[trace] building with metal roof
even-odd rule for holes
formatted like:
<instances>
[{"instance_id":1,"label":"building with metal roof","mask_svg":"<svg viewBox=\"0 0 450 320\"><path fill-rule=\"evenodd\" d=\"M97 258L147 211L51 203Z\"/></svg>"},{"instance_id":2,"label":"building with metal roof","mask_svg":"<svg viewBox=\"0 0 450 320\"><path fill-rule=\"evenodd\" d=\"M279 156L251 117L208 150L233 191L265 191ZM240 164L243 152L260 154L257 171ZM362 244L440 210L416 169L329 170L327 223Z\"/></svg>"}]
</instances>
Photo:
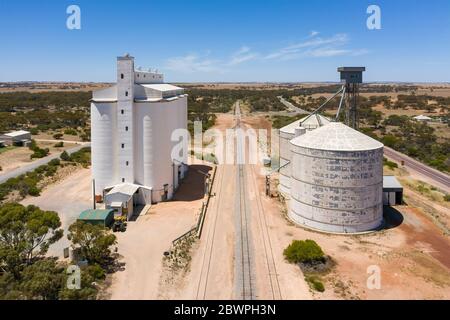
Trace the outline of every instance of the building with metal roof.
<instances>
[{"instance_id":1,"label":"building with metal roof","mask_svg":"<svg viewBox=\"0 0 450 320\"><path fill-rule=\"evenodd\" d=\"M77 220L96 225L100 225L104 227L109 227L113 224L114 220L114 210L112 209L89 209L80 213L80 214Z\"/></svg>"},{"instance_id":2,"label":"building with metal roof","mask_svg":"<svg viewBox=\"0 0 450 320\"><path fill-rule=\"evenodd\" d=\"M91 102L91 129L92 169L95 186L96 195L101 195L107 187L125 184L140 186L145 196L134 197L136 201L146 201L139 204L150 204L171 198L185 174L187 159L187 149L176 159L172 159L172 150L174 146L179 145L181 141L172 141L172 134L177 133L187 146L188 133L187 128L187 97L184 93L184 89L164 82L164 76L156 71L144 71L140 68L134 69L134 58L128 55L117 58L117 84L111 87L94 92ZM115 195L122 193L113 191ZM149 191L151 196L146 196Z\"/></svg>"},{"instance_id":3,"label":"building with metal roof","mask_svg":"<svg viewBox=\"0 0 450 320\"><path fill-rule=\"evenodd\" d=\"M432 121L433 119L430 117L422 115L417 116L413 117L414 120L424 122Z\"/></svg>"},{"instance_id":4,"label":"building with metal roof","mask_svg":"<svg viewBox=\"0 0 450 320\"><path fill-rule=\"evenodd\" d=\"M26 143L31 141L31 133L28 131L23 130L19 130L0 135L0 140L2 140L5 145L25 145Z\"/></svg>"},{"instance_id":5,"label":"building with metal roof","mask_svg":"<svg viewBox=\"0 0 450 320\"><path fill-rule=\"evenodd\" d=\"M384 176L383 179L383 204L386 206L392 206L399 205L403 204L403 187L400 183L395 176Z\"/></svg>"}]
</instances>

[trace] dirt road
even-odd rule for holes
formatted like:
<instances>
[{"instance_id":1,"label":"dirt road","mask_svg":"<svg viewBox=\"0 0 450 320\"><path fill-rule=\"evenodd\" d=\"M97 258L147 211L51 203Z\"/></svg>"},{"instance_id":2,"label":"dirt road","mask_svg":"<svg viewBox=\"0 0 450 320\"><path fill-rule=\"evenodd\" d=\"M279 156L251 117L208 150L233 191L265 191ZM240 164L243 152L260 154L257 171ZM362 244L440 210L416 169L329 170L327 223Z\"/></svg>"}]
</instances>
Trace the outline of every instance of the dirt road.
<instances>
[{"instance_id":1,"label":"dirt road","mask_svg":"<svg viewBox=\"0 0 450 320\"><path fill-rule=\"evenodd\" d=\"M70 242L67 238L67 229L78 217L80 213L84 210L92 208L92 186L91 173L90 169L81 169L59 182L46 188L39 197L29 197L20 202L24 205L35 205L44 210L49 210L57 212L61 218L62 227L65 231L64 237L59 241L51 246L49 250L49 254L60 257L63 256L63 249L69 246Z\"/></svg>"}]
</instances>

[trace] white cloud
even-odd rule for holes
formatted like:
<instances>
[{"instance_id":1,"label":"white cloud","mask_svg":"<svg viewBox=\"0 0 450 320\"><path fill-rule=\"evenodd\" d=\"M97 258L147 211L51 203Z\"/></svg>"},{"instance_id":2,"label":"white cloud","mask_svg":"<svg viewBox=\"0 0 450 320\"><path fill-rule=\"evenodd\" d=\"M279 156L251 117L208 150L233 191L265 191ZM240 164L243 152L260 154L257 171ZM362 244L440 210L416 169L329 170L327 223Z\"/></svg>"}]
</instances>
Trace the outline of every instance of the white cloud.
<instances>
[{"instance_id":1,"label":"white cloud","mask_svg":"<svg viewBox=\"0 0 450 320\"><path fill-rule=\"evenodd\" d=\"M309 37L311 38L316 36L320 34L320 32L316 31L315 32L314 30L310 32L310 36Z\"/></svg>"},{"instance_id":2,"label":"white cloud","mask_svg":"<svg viewBox=\"0 0 450 320\"><path fill-rule=\"evenodd\" d=\"M191 54L184 56L180 57L176 57L168 59L166 63L166 68L170 70L187 73L204 72L208 73L211 72L222 72L222 71L219 65L221 63L217 60L210 59L206 57L200 57L195 54Z\"/></svg>"},{"instance_id":3,"label":"white cloud","mask_svg":"<svg viewBox=\"0 0 450 320\"><path fill-rule=\"evenodd\" d=\"M230 60L228 63L228 65L232 66L256 59L259 55L256 53L252 53L250 48L246 46L243 46L236 52L232 55Z\"/></svg>"},{"instance_id":4,"label":"white cloud","mask_svg":"<svg viewBox=\"0 0 450 320\"><path fill-rule=\"evenodd\" d=\"M262 62L269 60L281 60L281 61L305 58L323 58L341 56L360 56L368 53L367 49L351 49L347 47L350 42L350 37L346 34L341 33L328 37L319 37L319 32L315 31L311 31L308 37L302 42L292 44L264 55L253 51L249 46L243 46L227 57L220 59L213 59L209 58L212 52L208 51L202 56L195 54L189 54L184 56L168 59L166 63L166 67L171 70L186 73L224 73L232 70L232 68L247 62L256 60Z\"/></svg>"},{"instance_id":5,"label":"white cloud","mask_svg":"<svg viewBox=\"0 0 450 320\"><path fill-rule=\"evenodd\" d=\"M313 48L323 49L318 51L324 51L325 48L328 48L327 52L337 47L347 44L350 40L346 34L337 34L329 38L314 37L313 39L307 41L294 44L277 50L266 56L265 59L273 59L288 60L298 58L304 56L308 49L312 51ZM305 55L308 56L308 54Z\"/></svg>"}]
</instances>

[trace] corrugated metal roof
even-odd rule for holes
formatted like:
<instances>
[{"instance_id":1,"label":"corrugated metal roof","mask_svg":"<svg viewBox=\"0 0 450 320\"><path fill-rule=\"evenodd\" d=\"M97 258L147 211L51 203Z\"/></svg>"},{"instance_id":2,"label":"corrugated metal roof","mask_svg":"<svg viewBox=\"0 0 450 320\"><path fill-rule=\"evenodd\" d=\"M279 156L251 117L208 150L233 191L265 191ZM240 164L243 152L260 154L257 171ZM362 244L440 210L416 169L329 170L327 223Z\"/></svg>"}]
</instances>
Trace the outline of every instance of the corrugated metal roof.
<instances>
[{"instance_id":1,"label":"corrugated metal roof","mask_svg":"<svg viewBox=\"0 0 450 320\"><path fill-rule=\"evenodd\" d=\"M328 118L321 115L312 115L303 118L292 123L280 129L280 132L291 134L295 134L295 129L300 127L301 126L305 127L307 129L316 128L320 126L321 125L325 125L331 122L332 121ZM319 122L320 119L320 124Z\"/></svg>"},{"instance_id":2,"label":"corrugated metal roof","mask_svg":"<svg viewBox=\"0 0 450 320\"><path fill-rule=\"evenodd\" d=\"M107 194L108 195L116 193L120 193L125 194L131 196L135 194L136 192L140 187L140 186L128 183L124 183L124 184L117 185L112 188Z\"/></svg>"},{"instance_id":3,"label":"corrugated metal roof","mask_svg":"<svg viewBox=\"0 0 450 320\"><path fill-rule=\"evenodd\" d=\"M310 132L307 134L295 138L290 142L295 146L297 146L312 149L332 151L362 151L373 150L383 148L383 144L376 140L349 127L339 122L332 122L328 124Z\"/></svg>"},{"instance_id":4,"label":"corrugated metal roof","mask_svg":"<svg viewBox=\"0 0 450 320\"><path fill-rule=\"evenodd\" d=\"M115 210L111 209L89 209L80 213L78 220L104 220Z\"/></svg>"},{"instance_id":5,"label":"corrugated metal roof","mask_svg":"<svg viewBox=\"0 0 450 320\"><path fill-rule=\"evenodd\" d=\"M8 133L4 134L4 136L13 137L15 137L23 135L30 134L30 132L29 131L19 130L20 131L15 131Z\"/></svg>"},{"instance_id":6,"label":"corrugated metal roof","mask_svg":"<svg viewBox=\"0 0 450 320\"><path fill-rule=\"evenodd\" d=\"M183 90L185 89L169 84L162 83L164 84L139 84L142 86L146 88L152 89L158 91L164 92L168 91Z\"/></svg>"},{"instance_id":7,"label":"corrugated metal roof","mask_svg":"<svg viewBox=\"0 0 450 320\"><path fill-rule=\"evenodd\" d=\"M427 116L421 115L414 117L415 120L431 120L433 119Z\"/></svg>"},{"instance_id":8,"label":"corrugated metal roof","mask_svg":"<svg viewBox=\"0 0 450 320\"><path fill-rule=\"evenodd\" d=\"M395 176L383 176L383 188L386 189L403 189L403 187L400 183L396 178Z\"/></svg>"}]
</instances>

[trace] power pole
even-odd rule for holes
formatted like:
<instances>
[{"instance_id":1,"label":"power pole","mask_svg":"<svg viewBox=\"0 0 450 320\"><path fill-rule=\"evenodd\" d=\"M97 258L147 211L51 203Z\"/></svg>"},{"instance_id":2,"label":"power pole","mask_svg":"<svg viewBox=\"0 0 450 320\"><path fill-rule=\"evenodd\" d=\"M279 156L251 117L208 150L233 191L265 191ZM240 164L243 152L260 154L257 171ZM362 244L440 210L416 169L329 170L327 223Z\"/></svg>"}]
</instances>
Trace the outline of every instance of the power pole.
<instances>
[{"instance_id":1,"label":"power pole","mask_svg":"<svg viewBox=\"0 0 450 320\"><path fill-rule=\"evenodd\" d=\"M96 207L96 199L95 184L95 179L93 179L92 182L93 198L93 208L95 211Z\"/></svg>"},{"instance_id":2,"label":"power pole","mask_svg":"<svg viewBox=\"0 0 450 320\"><path fill-rule=\"evenodd\" d=\"M270 196L270 176L268 175L266 175L265 180L266 192L266 196Z\"/></svg>"}]
</instances>

